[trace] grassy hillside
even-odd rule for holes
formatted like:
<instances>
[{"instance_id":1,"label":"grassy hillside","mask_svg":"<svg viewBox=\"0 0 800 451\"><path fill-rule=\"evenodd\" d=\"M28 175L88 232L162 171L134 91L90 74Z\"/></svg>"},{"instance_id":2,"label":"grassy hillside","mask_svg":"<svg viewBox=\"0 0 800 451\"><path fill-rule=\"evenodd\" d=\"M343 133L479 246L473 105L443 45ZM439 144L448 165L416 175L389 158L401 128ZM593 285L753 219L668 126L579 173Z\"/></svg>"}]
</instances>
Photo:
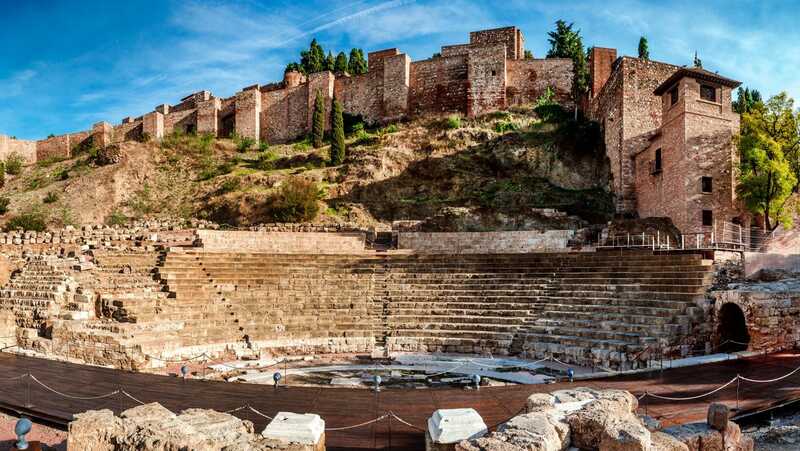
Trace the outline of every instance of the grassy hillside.
<instances>
[{"instance_id":1,"label":"grassy hillside","mask_svg":"<svg viewBox=\"0 0 800 451\"><path fill-rule=\"evenodd\" d=\"M545 224L552 219L534 209L555 208L594 223L606 221L611 215L611 200L607 191L608 169L597 128L589 123L574 123L563 115L546 111L549 121L530 109L520 109L467 120L455 116L393 124L382 128L365 130L358 125L347 135L348 155L343 165L328 167L328 147L313 149L308 140L285 144L259 147L241 139L215 139L209 136L171 135L158 144L129 142L119 145L118 161L110 164L102 158L109 150L85 149L69 160L43 162L24 168L19 175L7 175L0 196L10 198L9 211L2 216L4 222L14 218L38 218L53 226L103 222L113 224L151 217L199 217L233 225L308 220L324 223L346 222L382 227L401 219L447 218L448 229L515 229Z\"/></svg>"}]
</instances>

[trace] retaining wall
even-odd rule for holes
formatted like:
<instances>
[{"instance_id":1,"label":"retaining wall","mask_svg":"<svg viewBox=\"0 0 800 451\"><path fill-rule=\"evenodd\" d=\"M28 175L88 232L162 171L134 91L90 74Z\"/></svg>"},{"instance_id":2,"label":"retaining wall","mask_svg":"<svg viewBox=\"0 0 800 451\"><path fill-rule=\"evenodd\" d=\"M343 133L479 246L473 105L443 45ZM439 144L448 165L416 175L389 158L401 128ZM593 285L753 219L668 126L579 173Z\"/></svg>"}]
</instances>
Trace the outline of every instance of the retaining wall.
<instances>
[{"instance_id":1,"label":"retaining wall","mask_svg":"<svg viewBox=\"0 0 800 451\"><path fill-rule=\"evenodd\" d=\"M204 250L230 252L234 250L238 252L261 252L281 254L344 254L363 253L365 249L365 233L357 232L338 233L312 232L303 233L283 232L220 231L204 230L197 230L197 237Z\"/></svg>"},{"instance_id":2,"label":"retaining wall","mask_svg":"<svg viewBox=\"0 0 800 451\"><path fill-rule=\"evenodd\" d=\"M471 232L399 232L398 237L398 248L413 250L418 253L441 254L465 254L522 253L539 252L549 250L564 250L567 246L567 241L574 236L574 232L570 230L551 230L542 232L538 231Z\"/></svg>"}]
</instances>

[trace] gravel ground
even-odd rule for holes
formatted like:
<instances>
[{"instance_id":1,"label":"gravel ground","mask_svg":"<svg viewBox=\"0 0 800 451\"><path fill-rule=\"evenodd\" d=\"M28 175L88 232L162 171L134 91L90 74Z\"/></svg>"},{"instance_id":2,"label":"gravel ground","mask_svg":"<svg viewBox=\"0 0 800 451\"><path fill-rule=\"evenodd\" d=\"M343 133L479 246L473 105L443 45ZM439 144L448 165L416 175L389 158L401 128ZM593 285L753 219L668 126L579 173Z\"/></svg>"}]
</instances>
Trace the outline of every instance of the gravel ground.
<instances>
[{"instance_id":1,"label":"gravel ground","mask_svg":"<svg viewBox=\"0 0 800 451\"><path fill-rule=\"evenodd\" d=\"M760 451L795 451L800 449L800 414L776 419L768 424L746 428L743 432L755 440L755 448Z\"/></svg>"},{"instance_id":2,"label":"gravel ground","mask_svg":"<svg viewBox=\"0 0 800 451\"><path fill-rule=\"evenodd\" d=\"M66 451L66 444L67 434L66 432L43 425L34 423L31 433L27 437L28 441L38 441L47 446L49 450ZM18 418L8 415L0 413L0 451L4 451L11 450L16 438L14 431L14 427Z\"/></svg>"}]
</instances>

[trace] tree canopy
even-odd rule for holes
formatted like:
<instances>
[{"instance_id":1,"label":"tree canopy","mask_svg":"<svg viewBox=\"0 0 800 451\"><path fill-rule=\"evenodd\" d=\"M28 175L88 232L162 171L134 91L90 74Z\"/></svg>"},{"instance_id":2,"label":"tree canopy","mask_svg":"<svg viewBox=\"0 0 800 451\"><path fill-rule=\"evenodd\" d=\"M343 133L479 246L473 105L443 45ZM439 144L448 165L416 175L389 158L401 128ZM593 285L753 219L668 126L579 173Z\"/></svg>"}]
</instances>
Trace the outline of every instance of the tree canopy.
<instances>
[{"instance_id":1,"label":"tree canopy","mask_svg":"<svg viewBox=\"0 0 800 451\"><path fill-rule=\"evenodd\" d=\"M347 72L353 75L363 74L367 72L368 66L364 57L363 50L355 48L351 49L349 60L346 52L339 52L335 58L332 51L327 51L313 38L307 50L302 50L300 54L300 62L290 62L286 67L286 71L296 71L305 74L315 73L324 71L341 72Z\"/></svg>"},{"instance_id":2,"label":"tree canopy","mask_svg":"<svg viewBox=\"0 0 800 451\"><path fill-rule=\"evenodd\" d=\"M638 48L638 57L641 59L648 60L650 59L648 39L644 36L641 36L639 41Z\"/></svg>"},{"instance_id":3,"label":"tree canopy","mask_svg":"<svg viewBox=\"0 0 800 451\"><path fill-rule=\"evenodd\" d=\"M762 97L759 91L754 89L752 90L746 87L744 88L740 87L737 91L737 99L732 104L734 111L740 114L752 111L756 104L763 103Z\"/></svg>"},{"instance_id":4,"label":"tree canopy","mask_svg":"<svg viewBox=\"0 0 800 451\"><path fill-rule=\"evenodd\" d=\"M740 155L739 180L737 192L749 210L753 213L763 215L766 228L771 231L781 224L788 227L792 225L792 217L797 208L793 195L798 193L800 186L800 114L794 110L794 101L784 92L769 99L766 103L758 102L753 104L751 109L742 114L741 131L737 138Z\"/></svg>"},{"instance_id":5,"label":"tree canopy","mask_svg":"<svg viewBox=\"0 0 800 451\"><path fill-rule=\"evenodd\" d=\"M589 82L589 75L586 54L580 33L580 30L573 30L574 23L567 24L564 20L557 20L555 30L548 33L549 38L550 48L547 54L547 58L570 58L573 62L573 95L577 101L587 90Z\"/></svg>"},{"instance_id":6,"label":"tree canopy","mask_svg":"<svg viewBox=\"0 0 800 451\"><path fill-rule=\"evenodd\" d=\"M702 68L702 60L698 57L698 53L695 51L694 57L693 60L693 67L698 68Z\"/></svg>"}]
</instances>

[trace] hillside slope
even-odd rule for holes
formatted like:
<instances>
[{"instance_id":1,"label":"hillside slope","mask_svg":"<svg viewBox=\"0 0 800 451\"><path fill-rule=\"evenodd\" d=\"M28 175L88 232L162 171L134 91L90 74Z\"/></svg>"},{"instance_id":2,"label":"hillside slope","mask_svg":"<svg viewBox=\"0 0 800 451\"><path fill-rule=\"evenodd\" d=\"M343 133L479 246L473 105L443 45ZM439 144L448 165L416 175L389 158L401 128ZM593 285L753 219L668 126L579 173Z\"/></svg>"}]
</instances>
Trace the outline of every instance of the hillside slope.
<instances>
[{"instance_id":1,"label":"hillside slope","mask_svg":"<svg viewBox=\"0 0 800 451\"><path fill-rule=\"evenodd\" d=\"M317 182L320 209L313 221L323 223L347 223L385 228L394 220L430 220L441 228L474 230L526 228L549 225L553 216L536 209L554 208L575 216L567 221L601 223L611 216L608 167L597 129L591 123L577 124L560 116L545 122L529 108L467 120L456 117L420 120L367 131L357 129L348 135L348 155L344 165L327 167L328 148L314 149L305 141L241 151L247 142L207 137L171 135L158 144L130 142L119 145L119 163L98 166L97 149L88 150L64 161L43 162L27 167L17 176L8 175L0 194L12 200L3 221L27 212L45 218L49 225L122 222L149 217L205 218L237 226L284 220L287 216L276 211L276 196L287 181L299 177Z\"/></svg>"}]
</instances>

